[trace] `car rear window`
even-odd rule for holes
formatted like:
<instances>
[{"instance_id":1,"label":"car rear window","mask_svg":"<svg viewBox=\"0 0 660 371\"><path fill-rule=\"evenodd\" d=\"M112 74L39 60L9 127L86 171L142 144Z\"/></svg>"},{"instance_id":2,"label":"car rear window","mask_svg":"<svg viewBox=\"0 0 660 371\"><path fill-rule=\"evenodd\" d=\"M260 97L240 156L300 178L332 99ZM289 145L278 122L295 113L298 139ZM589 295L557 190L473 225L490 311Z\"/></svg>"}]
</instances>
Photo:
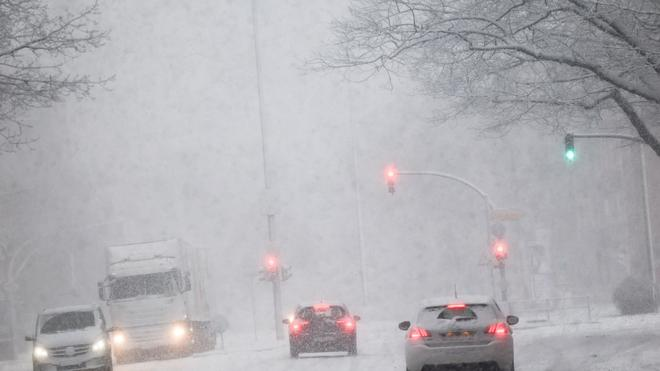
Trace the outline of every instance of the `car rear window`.
<instances>
[{"instance_id":1,"label":"car rear window","mask_svg":"<svg viewBox=\"0 0 660 371\"><path fill-rule=\"evenodd\" d=\"M478 317L476 313L469 307L466 307L462 309L455 309L447 308L443 309L437 317L439 319L447 319L449 320L458 317L470 318L474 318Z\"/></svg>"},{"instance_id":2,"label":"car rear window","mask_svg":"<svg viewBox=\"0 0 660 371\"><path fill-rule=\"evenodd\" d=\"M437 306L427 307L423 309L419 316L420 322L432 322L435 320L452 320L456 318L463 319L473 319L492 320L496 318L495 312L492 307L486 304L471 304L466 306L463 308L449 308L446 306Z\"/></svg>"},{"instance_id":3,"label":"car rear window","mask_svg":"<svg viewBox=\"0 0 660 371\"><path fill-rule=\"evenodd\" d=\"M322 319L327 318L338 319L346 316L347 315L346 311L343 307L335 305L319 305L300 308L295 317L305 320Z\"/></svg>"}]
</instances>

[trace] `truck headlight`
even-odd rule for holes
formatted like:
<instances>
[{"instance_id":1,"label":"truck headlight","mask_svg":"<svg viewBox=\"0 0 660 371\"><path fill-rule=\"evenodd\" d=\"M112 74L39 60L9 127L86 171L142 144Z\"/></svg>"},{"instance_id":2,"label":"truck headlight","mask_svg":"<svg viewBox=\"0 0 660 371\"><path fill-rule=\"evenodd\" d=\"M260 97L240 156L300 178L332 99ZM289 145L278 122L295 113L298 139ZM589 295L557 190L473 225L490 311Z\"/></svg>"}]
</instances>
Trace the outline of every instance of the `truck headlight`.
<instances>
[{"instance_id":1,"label":"truck headlight","mask_svg":"<svg viewBox=\"0 0 660 371\"><path fill-rule=\"evenodd\" d=\"M187 331L186 327L182 324L176 324L172 327L171 332L171 334L173 338L177 340L182 338L187 335Z\"/></svg>"},{"instance_id":2,"label":"truck headlight","mask_svg":"<svg viewBox=\"0 0 660 371\"><path fill-rule=\"evenodd\" d=\"M92 346L92 351L98 353L105 351L106 347L106 343L105 339L103 339L96 341Z\"/></svg>"},{"instance_id":3,"label":"truck headlight","mask_svg":"<svg viewBox=\"0 0 660 371\"><path fill-rule=\"evenodd\" d=\"M34 347L33 354L35 359L39 360L43 360L47 358L48 356L48 351L43 347L38 345Z\"/></svg>"},{"instance_id":4,"label":"truck headlight","mask_svg":"<svg viewBox=\"0 0 660 371\"><path fill-rule=\"evenodd\" d=\"M126 342L126 338L125 334L119 331L115 332L113 332L111 337L113 345L117 346L121 346Z\"/></svg>"}]
</instances>

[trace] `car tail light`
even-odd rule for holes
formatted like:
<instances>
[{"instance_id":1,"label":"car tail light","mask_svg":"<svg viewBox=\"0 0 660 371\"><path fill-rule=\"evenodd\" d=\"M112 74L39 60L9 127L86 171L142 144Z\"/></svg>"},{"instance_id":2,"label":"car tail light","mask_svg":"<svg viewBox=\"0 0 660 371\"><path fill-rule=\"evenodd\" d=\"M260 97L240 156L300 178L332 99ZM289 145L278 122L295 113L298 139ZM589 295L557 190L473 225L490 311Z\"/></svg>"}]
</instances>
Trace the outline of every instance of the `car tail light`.
<instances>
[{"instance_id":1,"label":"car tail light","mask_svg":"<svg viewBox=\"0 0 660 371\"><path fill-rule=\"evenodd\" d=\"M408 339L415 340L426 338L430 337L430 336L427 330L423 328L419 327L413 327L409 330L408 335Z\"/></svg>"},{"instance_id":2,"label":"car tail light","mask_svg":"<svg viewBox=\"0 0 660 371\"><path fill-rule=\"evenodd\" d=\"M291 334L296 335L303 331L305 327L309 324L309 323L310 322L302 320L296 319L290 323L289 329Z\"/></svg>"},{"instance_id":3,"label":"car tail light","mask_svg":"<svg viewBox=\"0 0 660 371\"><path fill-rule=\"evenodd\" d=\"M356 323L355 322L352 318L348 317L347 318L341 319L337 321L337 325L345 332L351 332L355 331L356 327Z\"/></svg>"},{"instance_id":4,"label":"car tail light","mask_svg":"<svg viewBox=\"0 0 660 371\"><path fill-rule=\"evenodd\" d=\"M491 335L500 336L504 336L510 334L510 330L507 324L503 322L499 322L491 325L487 328L486 333Z\"/></svg>"},{"instance_id":5,"label":"car tail light","mask_svg":"<svg viewBox=\"0 0 660 371\"><path fill-rule=\"evenodd\" d=\"M463 303L455 303L453 304L449 304L447 307L447 309L454 310L462 310L466 309L466 305Z\"/></svg>"}]
</instances>

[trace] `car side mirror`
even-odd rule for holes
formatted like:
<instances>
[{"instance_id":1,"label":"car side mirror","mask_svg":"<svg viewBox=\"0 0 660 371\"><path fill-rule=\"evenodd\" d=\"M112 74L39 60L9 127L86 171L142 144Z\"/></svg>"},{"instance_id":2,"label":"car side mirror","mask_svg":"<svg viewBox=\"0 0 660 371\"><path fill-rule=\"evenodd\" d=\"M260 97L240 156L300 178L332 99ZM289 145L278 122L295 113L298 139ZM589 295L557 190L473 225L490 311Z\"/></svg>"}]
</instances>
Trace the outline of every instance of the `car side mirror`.
<instances>
[{"instance_id":1,"label":"car side mirror","mask_svg":"<svg viewBox=\"0 0 660 371\"><path fill-rule=\"evenodd\" d=\"M519 323L519 319L517 316L509 315L511 316L507 316L506 319L507 324L512 326L517 324Z\"/></svg>"},{"instance_id":2,"label":"car side mirror","mask_svg":"<svg viewBox=\"0 0 660 371\"><path fill-rule=\"evenodd\" d=\"M398 327L400 328L398 329L405 331L409 330L411 326L411 322L409 321L406 321L399 323Z\"/></svg>"},{"instance_id":3,"label":"car side mirror","mask_svg":"<svg viewBox=\"0 0 660 371\"><path fill-rule=\"evenodd\" d=\"M107 301L106 288L103 282L99 282L97 283L98 291L98 295L100 300L103 301Z\"/></svg>"},{"instance_id":4,"label":"car side mirror","mask_svg":"<svg viewBox=\"0 0 660 371\"><path fill-rule=\"evenodd\" d=\"M34 337L30 336L25 336L25 341L32 342L34 342L36 339Z\"/></svg>"},{"instance_id":5,"label":"car side mirror","mask_svg":"<svg viewBox=\"0 0 660 371\"><path fill-rule=\"evenodd\" d=\"M288 325L292 322L288 319L284 319L283 321L282 319L282 323L286 325Z\"/></svg>"},{"instance_id":6,"label":"car side mirror","mask_svg":"<svg viewBox=\"0 0 660 371\"><path fill-rule=\"evenodd\" d=\"M361 319L362 318L358 315L354 315L353 318L355 321L360 321Z\"/></svg>"},{"instance_id":7,"label":"car side mirror","mask_svg":"<svg viewBox=\"0 0 660 371\"><path fill-rule=\"evenodd\" d=\"M184 277L184 285L183 292L187 292L192 290L191 280L190 278L190 274L191 273L187 272Z\"/></svg>"}]
</instances>

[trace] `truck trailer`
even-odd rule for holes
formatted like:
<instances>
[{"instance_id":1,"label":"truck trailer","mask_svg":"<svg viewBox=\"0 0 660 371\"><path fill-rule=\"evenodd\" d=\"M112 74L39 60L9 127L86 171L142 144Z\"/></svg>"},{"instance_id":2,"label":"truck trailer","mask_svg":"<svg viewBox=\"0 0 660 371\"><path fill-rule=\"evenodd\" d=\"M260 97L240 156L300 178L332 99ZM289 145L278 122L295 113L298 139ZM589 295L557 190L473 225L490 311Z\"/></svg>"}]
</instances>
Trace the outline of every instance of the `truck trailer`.
<instances>
[{"instance_id":1,"label":"truck trailer","mask_svg":"<svg viewBox=\"0 0 660 371\"><path fill-rule=\"evenodd\" d=\"M208 287L209 276L207 267L206 250L194 248L178 238L159 241L135 243L106 247L106 277L99 284L99 297L106 303L112 322L111 337L113 352L119 364L131 359L140 359L165 356L186 356L193 353L214 349L216 344L216 332L212 323Z\"/></svg>"}]
</instances>

